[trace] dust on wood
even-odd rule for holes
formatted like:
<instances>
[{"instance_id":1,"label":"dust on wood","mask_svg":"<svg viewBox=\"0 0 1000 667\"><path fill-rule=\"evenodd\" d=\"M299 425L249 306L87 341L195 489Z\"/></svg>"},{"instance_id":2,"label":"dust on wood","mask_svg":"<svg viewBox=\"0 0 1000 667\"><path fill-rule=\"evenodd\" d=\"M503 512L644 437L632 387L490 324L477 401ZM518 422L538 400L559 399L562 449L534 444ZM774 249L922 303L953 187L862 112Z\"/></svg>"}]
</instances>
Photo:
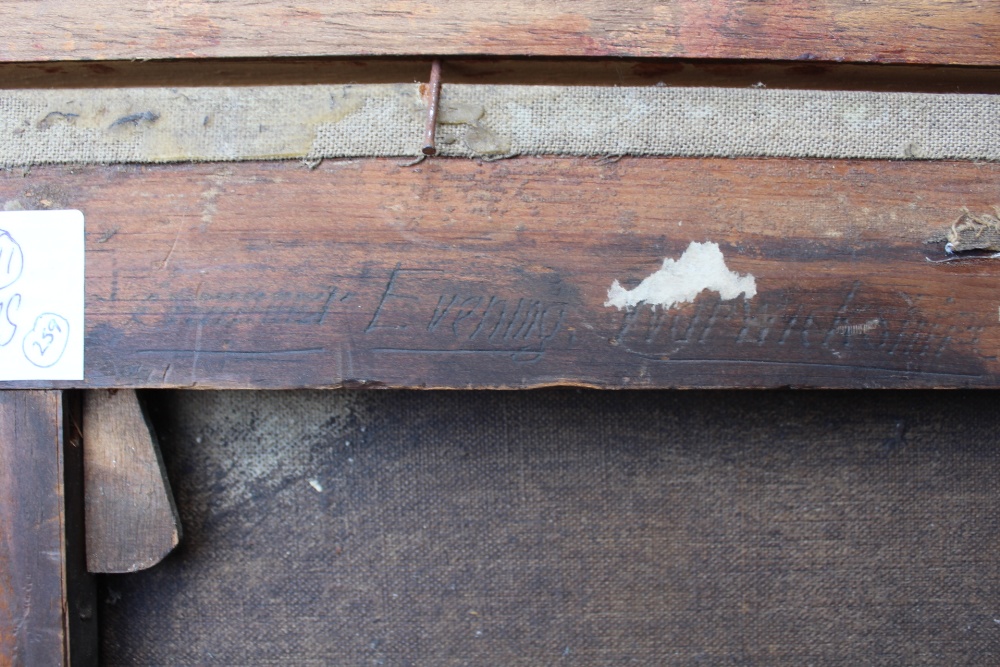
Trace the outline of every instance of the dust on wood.
<instances>
[{"instance_id":1,"label":"dust on wood","mask_svg":"<svg viewBox=\"0 0 1000 667\"><path fill-rule=\"evenodd\" d=\"M89 571L104 573L135 572L155 565L179 543L180 523L160 455L157 440L147 420L134 390L98 390L85 391L83 418L87 561Z\"/></svg>"},{"instance_id":2,"label":"dust on wood","mask_svg":"<svg viewBox=\"0 0 1000 667\"><path fill-rule=\"evenodd\" d=\"M996 259L1000 257L1000 207L994 207L997 215L986 213L976 215L964 207L960 216L945 233L937 234L925 240L925 244L945 243L944 248L947 257L938 259L926 258L930 262L935 264L962 262L966 260Z\"/></svg>"},{"instance_id":3,"label":"dust on wood","mask_svg":"<svg viewBox=\"0 0 1000 667\"><path fill-rule=\"evenodd\" d=\"M987 213L975 214L964 208L961 216L953 224L947 235L948 244L945 249L950 253L957 253L976 250L1000 252L1000 206L994 208L995 215Z\"/></svg>"}]
</instances>

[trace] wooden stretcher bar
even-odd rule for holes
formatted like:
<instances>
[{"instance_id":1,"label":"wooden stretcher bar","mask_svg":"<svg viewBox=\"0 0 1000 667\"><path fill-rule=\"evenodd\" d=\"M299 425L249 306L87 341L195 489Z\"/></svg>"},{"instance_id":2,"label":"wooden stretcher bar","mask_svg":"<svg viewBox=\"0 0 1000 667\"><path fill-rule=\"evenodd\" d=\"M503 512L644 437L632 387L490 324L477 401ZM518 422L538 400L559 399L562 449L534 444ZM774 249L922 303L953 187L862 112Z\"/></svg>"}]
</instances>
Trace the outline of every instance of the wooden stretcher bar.
<instances>
[{"instance_id":1,"label":"wooden stretcher bar","mask_svg":"<svg viewBox=\"0 0 1000 667\"><path fill-rule=\"evenodd\" d=\"M96 592L92 578L85 572L81 440L76 396L71 392L46 391L0 391L0 666L96 664Z\"/></svg>"},{"instance_id":2,"label":"wooden stretcher bar","mask_svg":"<svg viewBox=\"0 0 1000 667\"><path fill-rule=\"evenodd\" d=\"M599 387L994 387L998 380L998 260L928 261L945 257L942 237L964 208L988 212L995 201L999 165L974 163L752 159L623 159L519 158L494 163L436 158L412 167L390 159L328 161L313 170L294 162L102 167L45 167L0 178L0 200L24 208L79 208L87 214L86 375L84 383L48 383L44 386L251 388L367 386L481 388L525 388L559 384ZM727 298L712 289L674 307L643 304L623 309L607 304L614 281L632 289L668 260L680 259L692 242L717 244L729 270L756 280L756 296Z\"/></svg>"},{"instance_id":3,"label":"wooden stretcher bar","mask_svg":"<svg viewBox=\"0 0 1000 667\"><path fill-rule=\"evenodd\" d=\"M591 0L540 3L526 0L498 3L476 0L371 2L277 1L126 3L98 0L84 4L53 0L18 0L0 5L0 61L25 61L390 55L407 56L436 55L654 57L945 64L994 66L1000 63L1000 15L990 2L944 3L931 0L899 0L878 3L832 0L823 3L679 0L667 3L641 0L613 3Z\"/></svg>"}]
</instances>

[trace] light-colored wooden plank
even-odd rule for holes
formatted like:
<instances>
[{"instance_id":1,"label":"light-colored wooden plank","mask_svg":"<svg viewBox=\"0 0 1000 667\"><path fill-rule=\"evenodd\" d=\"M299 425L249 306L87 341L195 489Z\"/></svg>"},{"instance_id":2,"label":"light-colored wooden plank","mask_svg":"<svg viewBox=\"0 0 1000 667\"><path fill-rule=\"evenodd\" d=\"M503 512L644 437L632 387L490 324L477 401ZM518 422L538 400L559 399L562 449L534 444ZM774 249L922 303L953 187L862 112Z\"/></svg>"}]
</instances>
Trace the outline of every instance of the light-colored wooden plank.
<instances>
[{"instance_id":1,"label":"light-colored wooden plank","mask_svg":"<svg viewBox=\"0 0 1000 667\"><path fill-rule=\"evenodd\" d=\"M540 3L526 0L499 3L480 0L427 1L405 0L390 3L305 0L298 2L242 0L215 2L116 3L104 0L83 4L52 0L17 0L0 5L0 61L25 61L284 56L367 55L615 56L897 62L974 65L1000 65L1000 14L991 2L939 2L935 0L898 0L877 3L835 0L824 3L679 0L667 3L644 0L610 3L595 0L581 0Z\"/></svg>"},{"instance_id":2,"label":"light-colored wooden plank","mask_svg":"<svg viewBox=\"0 0 1000 667\"><path fill-rule=\"evenodd\" d=\"M91 390L84 393L83 414L87 564L89 572L110 573L135 572L152 566L161 561L179 542L181 527L159 451L157 440L144 414L135 391L129 389Z\"/></svg>"}]
</instances>

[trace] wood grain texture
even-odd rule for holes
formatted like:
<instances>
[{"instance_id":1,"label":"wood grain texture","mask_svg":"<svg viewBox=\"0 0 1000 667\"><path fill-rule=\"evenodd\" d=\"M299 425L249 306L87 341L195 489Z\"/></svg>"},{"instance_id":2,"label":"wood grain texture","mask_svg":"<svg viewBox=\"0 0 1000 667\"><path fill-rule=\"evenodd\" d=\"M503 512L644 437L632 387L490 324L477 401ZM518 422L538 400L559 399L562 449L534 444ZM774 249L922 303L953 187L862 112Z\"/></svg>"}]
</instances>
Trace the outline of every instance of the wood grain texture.
<instances>
[{"instance_id":1,"label":"wood grain texture","mask_svg":"<svg viewBox=\"0 0 1000 667\"><path fill-rule=\"evenodd\" d=\"M179 543L181 528L155 435L146 419L135 390L92 390L84 393L83 410L84 456L84 479L86 518L87 567L90 572L111 573L135 572L156 565Z\"/></svg>"},{"instance_id":2,"label":"wood grain texture","mask_svg":"<svg viewBox=\"0 0 1000 667\"><path fill-rule=\"evenodd\" d=\"M87 589L68 579L75 571L75 561L83 557L82 546L67 538L67 514L64 502L63 411L60 392L26 391L1 391L0 396L0 666L70 665L69 637L78 638L82 620L91 634L96 629L92 596L81 600L73 595ZM93 638L80 638L85 646L96 647ZM82 659L95 654L76 653Z\"/></svg>"},{"instance_id":3,"label":"wood grain texture","mask_svg":"<svg viewBox=\"0 0 1000 667\"><path fill-rule=\"evenodd\" d=\"M327 162L312 171L294 162L36 169L0 177L0 201L9 206L82 209L87 217L87 288L86 387L329 387L345 385L417 387L528 387L562 383L606 387L1000 387L997 261L932 264L925 257L943 256L943 245L924 242L947 229L963 207L986 212L996 201L1000 165L963 163L628 158L611 164L592 159L523 159L490 163L435 159L415 167L377 159ZM757 296L724 301L713 291L668 311L643 305L626 312L604 305L613 280L633 287L695 242L718 242L729 269L756 277Z\"/></svg>"},{"instance_id":4,"label":"wood grain texture","mask_svg":"<svg viewBox=\"0 0 1000 667\"><path fill-rule=\"evenodd\" d=\"M233 57L401 55L614 56L806 60L994 65L1000 63L1000 15L991 1L892 0L878 3L838 0L823 3L679 0L667 3L644 0L610 3L593 0L565 0L543 3L525 0L497 3L484 0L423 1L403 0L388 3L305 0L298 2L235 0L207 3L169 1L156 4L102 0L84 4L52 0L17 0L0 5L0 60L15 61Z\"/></svg>"}]
</instances>

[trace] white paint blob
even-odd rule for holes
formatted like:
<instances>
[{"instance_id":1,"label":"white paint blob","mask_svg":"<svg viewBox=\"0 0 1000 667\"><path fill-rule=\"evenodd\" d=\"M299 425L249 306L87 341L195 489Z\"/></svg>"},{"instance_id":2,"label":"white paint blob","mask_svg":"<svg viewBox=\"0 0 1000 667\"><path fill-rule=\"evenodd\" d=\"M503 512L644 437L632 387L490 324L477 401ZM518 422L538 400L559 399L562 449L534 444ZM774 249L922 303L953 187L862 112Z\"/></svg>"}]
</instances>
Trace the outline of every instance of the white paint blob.
<instances>
[{"instance_id":1,"label":"white paint blob","mask_svg":"<svg viewBox=\"0 0 1000 667\"><path fill-rule=\"evenodd\" d=\"M603 305L623 309L634 307L641 303L668 309L677 304L691 302L704 290L718 291L722 300L736 299L741 293L748 300L757 294L755 277L751 274L741 275L728 269L718 244L711 242L704 243L692 242L678 260L666 258L659 270L647 277L632 290L624 289L616 279L608 292L608 300Z\"/></svg>"}]
</instances>

